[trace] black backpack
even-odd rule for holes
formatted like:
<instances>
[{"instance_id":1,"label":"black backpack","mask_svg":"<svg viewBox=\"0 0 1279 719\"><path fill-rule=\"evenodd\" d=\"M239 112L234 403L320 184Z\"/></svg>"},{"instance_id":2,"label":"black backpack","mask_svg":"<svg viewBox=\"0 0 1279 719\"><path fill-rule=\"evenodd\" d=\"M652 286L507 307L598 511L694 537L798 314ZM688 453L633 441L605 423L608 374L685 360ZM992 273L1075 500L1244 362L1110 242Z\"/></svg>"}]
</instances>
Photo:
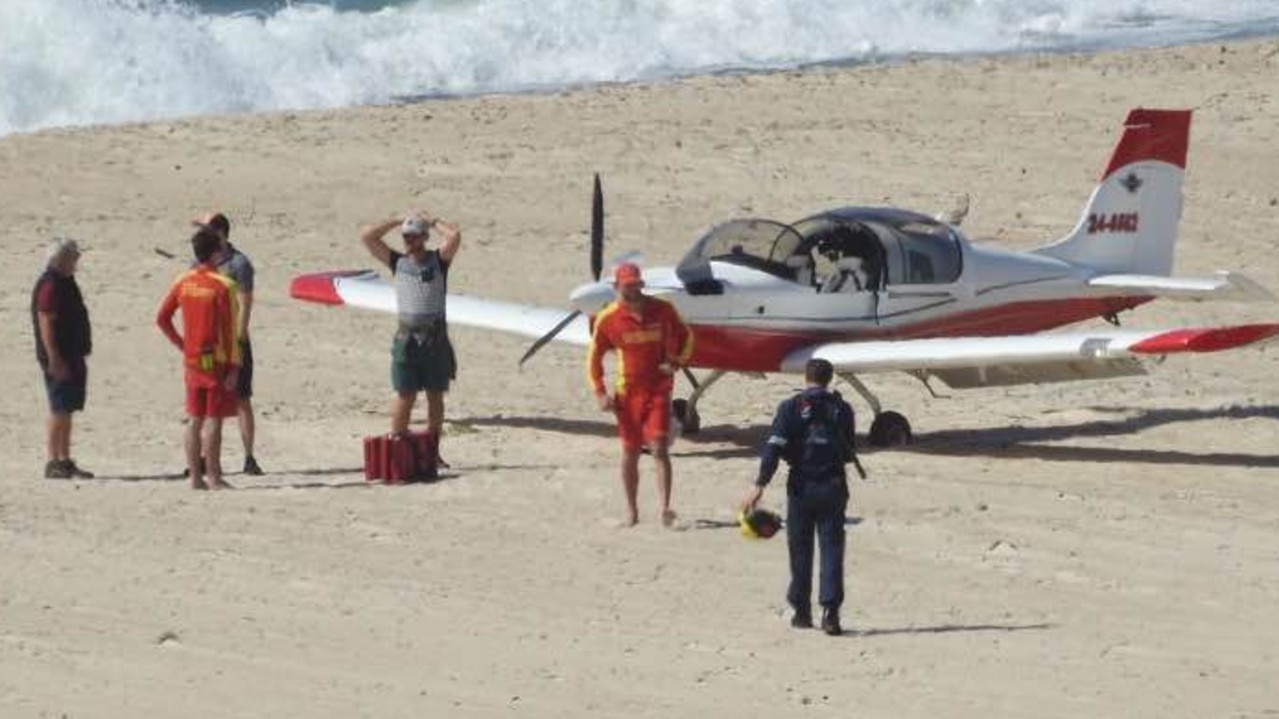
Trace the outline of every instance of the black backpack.
<instances>
[{"instance_id":1,"label":"black backpack","mask_svg":"<svg viewBox=\"0 0 1279 719\"><path fill-rule=\"evenodd\" d=\"M795 449L792 464L802 465L808 470L822 473L843 474L843 465L853 463L863 480L866 475L858 460L852 437L841 431L841 413L849 412L848 423L850 430L855 430L855 417L837 392L832 392L828 394L814 397L802 395L796 398L795 405L799 418L800 431L791 446Z\"/></svg>"}]
</instances>

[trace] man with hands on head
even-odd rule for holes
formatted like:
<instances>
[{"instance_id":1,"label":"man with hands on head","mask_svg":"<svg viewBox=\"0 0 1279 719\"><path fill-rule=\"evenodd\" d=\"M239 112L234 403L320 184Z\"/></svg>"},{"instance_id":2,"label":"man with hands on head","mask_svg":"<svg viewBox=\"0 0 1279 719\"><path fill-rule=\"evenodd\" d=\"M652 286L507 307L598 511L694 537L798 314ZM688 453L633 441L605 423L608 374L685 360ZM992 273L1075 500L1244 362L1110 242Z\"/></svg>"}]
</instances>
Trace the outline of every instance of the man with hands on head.
<instances>
[{"instance_id":1,"label":"man with hands on head","mask_svg":"<svg viewBox=\"0 0 1279 719\"><path fill-rule=\"evenodd\" d=\"M434 454L439 457L438 444L444 420L444 395L456 373L456 357L448 336L446 320L447 281L449 270L461 244L461 234L457 225L420 211L383 221L364 230L360 241L376 259L386 265L392 272L399 324L391 348L391 381L395 393L391 405L391 432L397 434L407 433L411 414L418 392L426 392L428 427L436 445ZM404 250L392 250L383 237L397 227L401 236ZM432 230L440 235L438 247L427 249Z\"/></svg>"}]
</instances>

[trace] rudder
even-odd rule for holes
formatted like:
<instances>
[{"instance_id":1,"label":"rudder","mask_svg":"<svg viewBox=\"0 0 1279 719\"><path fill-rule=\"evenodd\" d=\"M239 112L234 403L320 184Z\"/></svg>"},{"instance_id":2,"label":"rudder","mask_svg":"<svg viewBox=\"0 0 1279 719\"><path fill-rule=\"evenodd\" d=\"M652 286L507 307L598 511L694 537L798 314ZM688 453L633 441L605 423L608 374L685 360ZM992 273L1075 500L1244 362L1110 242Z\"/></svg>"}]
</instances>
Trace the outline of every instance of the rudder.
<instances>
[{"instance_id":1,"label":"rudder","mask_svg":"<svg viewBox=\"0 0 1279 719\"><path fill-rule=\"evenodd\" d=\"M1171 274L1177 229L1182 210L1183 198L1182 191L1189 138L1191 110L1138 109L1129 112L1122 135L1099 182L1074 229L1059 242L1034 250L1038 253L1093 268L1104 273L1128 273L1166 276Z\"/></svg>"}]
</instances>

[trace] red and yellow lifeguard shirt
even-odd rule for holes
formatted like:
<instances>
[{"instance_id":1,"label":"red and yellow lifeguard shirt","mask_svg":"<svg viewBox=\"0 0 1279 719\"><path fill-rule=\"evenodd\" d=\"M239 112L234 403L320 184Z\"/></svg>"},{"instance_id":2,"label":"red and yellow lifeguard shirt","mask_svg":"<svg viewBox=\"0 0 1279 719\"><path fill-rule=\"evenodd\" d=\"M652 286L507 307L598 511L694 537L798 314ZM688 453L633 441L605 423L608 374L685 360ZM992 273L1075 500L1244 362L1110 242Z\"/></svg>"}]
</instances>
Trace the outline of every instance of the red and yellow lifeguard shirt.
<instances>
[{"instance_id":1,"label":"red and yellow lifeguard shirt","mask_svg":"<svg viewBox=\"0 0 1279 719\"><path fill-rule=\"evenodd\" d=\"M239 308L234 280L218 273L207 264L201 264L181 275L174 283L162 302L156 316L156 323L172 343L182 348L187 384L195 386L217 386L231 367L239 367L241 360L237 333ZM177 334L172 317L180 308L182 315L182 334Z\"/></svg>"},{"instance_id":2,"label":"red and yellow lifeguard shirt","mask_svg":"<svg viewBox=\"0 0 1279 719\"><path fill-rule=\"evenodd\" d=\"M629 310L619 301L610 302L596 317L588 358L588 377L594 393L605 393L603 355L612 349L618 353L616 391L623 395L629 387L660 393L670 393L673 388L673 376L661 370L660 365L667 362L683 366L692 354L693 336L673 305L664 300L646 296L638 313Z\"/></svg>"}]
</instances>

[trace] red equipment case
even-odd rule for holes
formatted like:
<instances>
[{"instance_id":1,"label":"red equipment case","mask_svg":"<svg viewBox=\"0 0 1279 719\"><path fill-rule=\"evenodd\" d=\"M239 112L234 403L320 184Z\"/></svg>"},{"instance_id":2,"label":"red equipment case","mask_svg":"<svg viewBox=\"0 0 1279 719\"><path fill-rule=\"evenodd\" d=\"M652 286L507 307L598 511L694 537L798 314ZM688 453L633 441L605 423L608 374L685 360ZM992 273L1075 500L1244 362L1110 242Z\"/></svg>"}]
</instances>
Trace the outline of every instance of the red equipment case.
<instances>
[{"instance_id":1,"label":"red equipment case","mask_svg":"<svg viewBox=\"0 0 1279 719\"><path fill-rule=\"evenodd\" d=\"M411 432L406 434L369 436L364 438L364 468L366 481L380 481L396 484L438 478L438 441L435 434L430 432Z\"/></svg>"}]
</instances>

